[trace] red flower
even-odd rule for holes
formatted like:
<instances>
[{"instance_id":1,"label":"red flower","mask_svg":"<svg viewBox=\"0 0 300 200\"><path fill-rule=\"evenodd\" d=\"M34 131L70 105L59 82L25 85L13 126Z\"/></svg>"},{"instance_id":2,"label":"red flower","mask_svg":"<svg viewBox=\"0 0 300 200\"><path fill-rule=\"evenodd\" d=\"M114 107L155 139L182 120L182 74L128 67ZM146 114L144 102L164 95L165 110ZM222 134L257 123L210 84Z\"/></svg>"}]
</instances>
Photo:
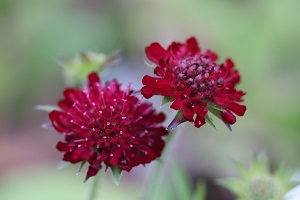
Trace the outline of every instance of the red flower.
<instances>
[{"instance_id":1,"label":"red flower","mask_svg":"<svg viewBox=\"0 0 300 200\"><path fill-rule=\"evenodd\" d=\"M195 127L199 127L206 123L208 110L209 110L224 121L227 125L236 123L235 114L239 116L243 116L246 110L246 106L239 104L245 94L244 91L236 90L235 86L240 82L240 76L238 71L234 67L234 63L229 59L220 64L216 63L218 56L209 50L203 53L200 49L195 38L190 38L184 43L179 43L173 42L166 50L157 43L153 43L145 49L147 57L157 65L153 72L159 77L144 76L142 81L144 85L141 91L144 97L149 98L155 95L160 95L165 97L168 101L172 101L171 108L182 112L177 118L175 124L170 123L169 128L174 128L180 123L187 121L194 122Z\"/></svg>"},{"instance_id":2,"label":"red flower","mask_svg":"<svg viewBox=\"0 0 300 200\"><path fill-rule=\"evenodd\" d=\"M62 160L74 163L85 161L89 162L89 168L87 174L86 179L97 174L98 170L102 168L103 163L107 168L116 166L123 170L129 171L135 166L148 163L155 159L161 155L164 144L162 137L167 134L167 130L161 125L165 118L163 113L156 114L151 104L139 100L128 87L127 90L122 90L120 85L115 81L108 82L105 86L101 85L98 75L94 72L88 76L88 88L83 90L72 88L64 90L64 99L58 102L61 111L54 110L49 114L53 127L65 136L65 142L58 142L57 149L65 154Z\"/></svg>"}]
</instances>

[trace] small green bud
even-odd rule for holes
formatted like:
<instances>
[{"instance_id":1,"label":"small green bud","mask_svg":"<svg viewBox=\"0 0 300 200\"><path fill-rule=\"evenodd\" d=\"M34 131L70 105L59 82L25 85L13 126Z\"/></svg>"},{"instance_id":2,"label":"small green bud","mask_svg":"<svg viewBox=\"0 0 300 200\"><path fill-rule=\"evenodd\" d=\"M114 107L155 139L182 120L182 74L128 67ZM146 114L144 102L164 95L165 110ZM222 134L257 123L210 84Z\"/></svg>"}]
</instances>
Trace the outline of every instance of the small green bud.
<instances>
[{"instance_id":1,"label":"small green bud","mask_svg":"<svg viewBox=\"0 0 300 200\"><path fill-rule=\"evenodd\" d=\"M62 62L66 84L69 86L76 87L80 86L82 83L90 73L95 72L102 72L105 68L107 64L116 59L116 56L108 56L102 53L93 52L89 51L85 51L76 55L74 59L63 62Z\"/></svg>"},{"instance_id":2,"label":"small green bud","mask_svg":"<svg viewBox=\"0 0 300 200\"><path fill-rule=\"evenodd\" d=\"M268 161L264 154L259 154L252 162L249 168L237 162L235 162L237 168L240 176L240 178L230 179L225 179L219 180L219 183L230 190L236 195L238 200L282 200L287 191L289 191L292 186L289 181L292 176L292 172L282 167L279 168L273 173L269 170Z\"/></svg>"}]
</instances>

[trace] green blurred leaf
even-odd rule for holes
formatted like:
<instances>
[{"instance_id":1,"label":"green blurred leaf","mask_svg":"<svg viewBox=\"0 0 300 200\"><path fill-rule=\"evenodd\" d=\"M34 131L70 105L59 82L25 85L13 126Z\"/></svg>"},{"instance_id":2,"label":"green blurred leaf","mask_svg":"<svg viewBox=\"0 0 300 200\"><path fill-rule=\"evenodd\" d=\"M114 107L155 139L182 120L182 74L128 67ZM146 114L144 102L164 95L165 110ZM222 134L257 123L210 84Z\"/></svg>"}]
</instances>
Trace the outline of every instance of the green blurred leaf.
<instances>
[{"instance_id":1,"label":"green blurred leaf","mask_svg":"<svg viewBox=\"0 0 300 200\"><path fill-rule=\"evenodd\" d=\"M192 200L205 200L206 192L206 185L203 183L197 183L197 186L195 191L192 197Z\"/></svg>"},{"instance_id":2,"label":"green blurred leaf","mask_svg":"<svg viewBox=\"0 0 300 200\"><path fill-rule=\"evenodd\" d=\"M121 175L122 171L118 166L113 166L111 167L113 179L115 184L118 185L119 185Z\"/></svg>"},{"instance_id":3,"label":"green blurred leaf","mask_svg":"<svg viewBox=\"0 0 300 200\"><path fill-rule=\"evenodd\" d=\"M172 180L173 186L175 187L175 191L178 197L177 199L184 200L190 200L191 198L192 189L191 182L186 172L179 162L177 161L178 162L174 162L172 169Z\"/></svg>"}]
</instances>

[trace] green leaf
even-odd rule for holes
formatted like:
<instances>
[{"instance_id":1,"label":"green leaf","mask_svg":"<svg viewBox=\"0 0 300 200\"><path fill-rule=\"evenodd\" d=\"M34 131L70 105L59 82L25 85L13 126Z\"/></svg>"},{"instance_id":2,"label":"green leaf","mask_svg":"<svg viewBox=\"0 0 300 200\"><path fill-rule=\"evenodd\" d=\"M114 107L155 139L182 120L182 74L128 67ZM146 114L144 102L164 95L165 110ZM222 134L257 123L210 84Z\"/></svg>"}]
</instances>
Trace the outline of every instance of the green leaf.
<instances>
[{"instance_id":1,"label":"green leaf","mask_svg":"<svg viewBox=\"0 0 300 200\"><path fill-rule=\"evenodd\" d=\"M196 189L192 197L192 200L205 200L206 192L206 185L203 183L197 183Z\"/></svg>"},{"instance_id":2,"label":"green leaf","mask_svg":"<svg viewBox=\"0 0 300 200\"><path fill-rule=\"evenodd\" d=\"M208 116L208 113L206 116L206 122L210 125L215 129L218 130L214 124L212 118Z\"/></svg>"},{"instance_id":3,"label":"green leaf","mask_svg":"<svg viewBox=\"0 0 300 200\"><path fill-rule=\"evenodd\" d=\"M70 165L70 162L62 161L60 161L57 167L58 169L62 169Z\"/></svg>"},{"instance_id":4,"label":"green leaf","mask_svg":"<svg viewBox=\"0 0 300 200\"><path fill-rule=\"evenodd\" d=\"M83 162L82 160L79 170L80 173L82 169L86 163L86 160L84 160Z\"/></svg>"},{"instance_id":5,"label":"green leaf","mask_svg":"<svg viewBox=\"0 0 300 200\"><path fill-rule=\"evenodd\" d=\"M159 107L162 107L167 103L175 100L173 98L172 96L167 96L169 97L164 97L162 100L161 106Z\"/></svg>"},{"instance_id":6,"label":"green leaf","mask_svg":"<svg viewBox=\"0 0 300 200\"><path fill-rule=\"evenodd\" d=\"M185 200L190 200L191 198L192 189L191 182L186 172L183 168L179 162L174 162L172 169L172 181L174 188L175 186L175 191L177 195L178 198L176 199Z\"/></svg>"},{"instance_id":7,"label":"green leaf","mask_svg":"<svg viewBox=\"0 0 300 200\"><path fill-rule=\"evenodd\" d=\"M180 124L184 122L185 122L187 121L183 118L183 114L182 110L179 110L174 118L170 124L168 125L167 129L170 130L175 128Z\"/></svg>"},{"instance_id":8,"label":"green leaf","mask_svg":"<svg viewBox=\"0 0 300 200\"><path fill-rule=\"evenodd\" d=\"M119 185L121 175L122 171L120 167L116 166L113 166L111 167L113 179L115 184L118 185Z\"/></svg>"},{"instance_id":9,"label":"green leaf","mask_svg":"<svg viewBox=\"0 0 300 200\"><path fill-rule=\"evenodd\" d=\"M54 110L60 110L60 108L56 106L52 105L39 105L34 108L37 110L42 110L40 111L50 112Z\"/></svg>"}]
</instances>

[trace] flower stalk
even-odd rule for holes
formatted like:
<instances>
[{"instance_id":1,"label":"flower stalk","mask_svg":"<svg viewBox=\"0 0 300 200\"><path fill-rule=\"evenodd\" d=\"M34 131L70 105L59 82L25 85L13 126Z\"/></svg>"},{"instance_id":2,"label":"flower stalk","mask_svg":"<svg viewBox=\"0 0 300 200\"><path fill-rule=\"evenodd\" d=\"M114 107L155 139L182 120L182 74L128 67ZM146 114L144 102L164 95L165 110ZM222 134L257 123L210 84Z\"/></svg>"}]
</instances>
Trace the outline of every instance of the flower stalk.
<instances>
[{"instance_id":1,"label":"flower stalk","mask_svg":"<svg viewBox=\"0 0 300 200\"><path fill-rule=\"evenodd\" d=\"M93 181L91 185L90 186L87 196L86 200L96 200L97 198L97 196L99 189L99 187L100 177L98 173L97 175L93 177ZM99 197L98 199L99 200Z\"/></svg>"},{"instance_id":2,"label":"flower stalk","mask_svg":"<svg viewBox=\"0 0 300 200\"><path fill-rule=\"evenodd\" d=\"M167 156L171 150L172 148L172 144L174 144L174 135L179 133L177 133L179 129L174 129L169 132L165 139L165 147L162 153L162 155L160 159L161 161L157 162L150 174L149 178L146 179L142 187L141 191L141 195L140 199L143 200L153 200L162 181L163 177L163 173L166 166L170 158L169 156L167 159Z\"/></svg>"}]
</instances>

